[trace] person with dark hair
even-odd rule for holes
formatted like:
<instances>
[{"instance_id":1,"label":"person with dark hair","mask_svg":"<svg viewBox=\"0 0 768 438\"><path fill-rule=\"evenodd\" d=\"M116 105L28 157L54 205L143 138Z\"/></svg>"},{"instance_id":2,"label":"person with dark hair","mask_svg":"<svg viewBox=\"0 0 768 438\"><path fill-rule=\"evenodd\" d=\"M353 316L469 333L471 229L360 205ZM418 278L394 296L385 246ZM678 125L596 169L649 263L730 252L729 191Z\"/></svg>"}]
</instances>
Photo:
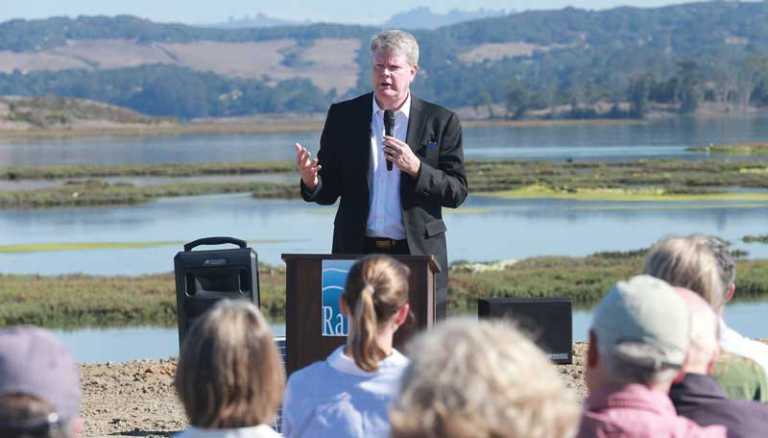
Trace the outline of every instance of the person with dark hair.
<instances>
[{"instance_id":1,"label":"person with dark hair","mask_svg":"<svg viewBox=\"0 0 768 438\"><path fill-rule=\"evenodd\" d=\"M79 368L69 351L48 331L33 327L13 327L0 330L0 438L73 438L79 436L82 430L83 422L79 414L81 396L79 378Z\"/></svg>"},{"instance_id":2,"label":"person with dark hair","mask_svg":"<svg viewBox=\"0 0 768 438\"><path fill-rule=\"evenodd\" d=\"M393 347L393 335L409 316L409 268L391 257L383 255L372 255L359 260L350 269L341 302L342 311L349 317L350 325L346 345L338 348L324 361L315 363L292 374L288 381L282 412L282 433L287 437L385 437L389 435L388 407L396 392L401 375L409 361Z\"/></svg>"},{"instance_id":3,"label":"person with dark hair","mask_svg":"<svg viewBox=\"0 0 768 438\"><path fill-rule=\"evenodd\" d=\"M183 343L175 379L175 386L191 426L177 438L273 438L281 436L269 426L273 421L280 404L285 380L285 372L269 325L256 306L246 300L221 300L193 324Z\"/></svg>"}]
</instances>

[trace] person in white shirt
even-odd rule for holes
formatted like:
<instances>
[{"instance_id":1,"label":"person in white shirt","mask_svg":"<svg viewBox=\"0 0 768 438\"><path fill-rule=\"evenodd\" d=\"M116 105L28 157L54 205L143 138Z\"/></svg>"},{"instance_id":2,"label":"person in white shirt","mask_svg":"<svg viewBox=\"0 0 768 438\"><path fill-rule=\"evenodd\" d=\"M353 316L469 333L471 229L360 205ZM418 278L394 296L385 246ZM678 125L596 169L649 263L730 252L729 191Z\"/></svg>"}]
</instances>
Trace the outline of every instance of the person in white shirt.
<instances>
[{"instance_id":1,"label":"person in white shirt","mask_svg":"<svg viewBox=\"0 0 768 438\"><path fill-rule=\"evenodd\" d=\"M324 361L317 362L291 374L284 396L281 431L287 438L300 437L361 437L372 438L389 436L388 408L396 392L401 374L410 361L393 347L393 335L407 319L410 311L408 286L409 270L405 265L386 255L370 255L356 262L350 270L341 300L342 311L349 317L350 327L346 345L339 347Z\"/></svg>"},{"instance_id":2,"label":"person in white shirt","mask_svg":"<svg viewBox=\"0 0 768 438\"><path fill-rule=\"evenodd\" d=\"M191 426L175 438L270 438L281 437L270 426L280 405L285 381L285 372L269 325L256 306L246 300L221 300L193 324L183 343L175 378L175 386Z\"/></svg>"},{"instance_id":3,"label":"person in white shirt","mask_svg":"<svg viewBox=\"0 0 768 438\"><path fill-rule=\"evenodd\" d=\"M724 320L723 313L726 303L732 299L735 293L735 261L729 251L727 242L714 236L696 234L682 237L674 236L659 241L648 253L645 264L645 273L665 280L675 286L691 290L699 294L713 309L720 318L720 346L725 351L751 359L761 366L764 372L768 374L768 345L745 337L729 327Z\"/></svg>"}]
</instances>

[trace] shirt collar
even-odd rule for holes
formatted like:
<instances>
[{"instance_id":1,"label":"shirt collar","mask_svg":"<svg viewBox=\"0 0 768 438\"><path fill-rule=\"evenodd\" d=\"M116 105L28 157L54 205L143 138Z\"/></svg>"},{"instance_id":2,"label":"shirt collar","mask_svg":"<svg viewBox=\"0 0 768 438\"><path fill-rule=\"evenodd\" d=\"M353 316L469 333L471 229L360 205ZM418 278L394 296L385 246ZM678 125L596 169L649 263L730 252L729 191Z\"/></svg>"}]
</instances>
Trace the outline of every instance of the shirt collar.
<instances>
[{"instance_id":1,"label":"shirt collar","mask_svg":"<svg viewBox=\"0 0 768 438\"><path fill-rule=\"evenodd\" d=\"M339 347L328 357L327 361L331 368L335 369L340 372L353 375L367 377L375 376L380 372L390 369L399 369L407 365L408 359L394 348L391 355L380 361L378 371L368 372L361 369L355 364L354 359L344 354L344 345Z\"/></svg>"},{"instance_id":2,"label":"shirt collar","mask_svg":"<svg viewBox=\"0 0 768 438\"><path fill-rule=\"evenodd\" d=\"M409 117L411 106L411 96L410 91L407 97L403 104L395 113L396 117L401 113L407 120ZM374 95L372 98L372 103L373 113L377 118L381 118L384 110L379 106Z\"/></svg>"},{"instance_id":3,"label":"shirt collar","mask_svg":"<svg viewBox=\"0 0 768 438\"><path fill-rule=\"evenodd\" d=\"M610 408L628 408L655 412L656 414L672 415L676 415L674 407L667 393L652 390L643 385L637 384L629 384L622 386L610 385L593 391L586 399L586 405L589 410L602 410Z\"/></svg>"}]
</instances>

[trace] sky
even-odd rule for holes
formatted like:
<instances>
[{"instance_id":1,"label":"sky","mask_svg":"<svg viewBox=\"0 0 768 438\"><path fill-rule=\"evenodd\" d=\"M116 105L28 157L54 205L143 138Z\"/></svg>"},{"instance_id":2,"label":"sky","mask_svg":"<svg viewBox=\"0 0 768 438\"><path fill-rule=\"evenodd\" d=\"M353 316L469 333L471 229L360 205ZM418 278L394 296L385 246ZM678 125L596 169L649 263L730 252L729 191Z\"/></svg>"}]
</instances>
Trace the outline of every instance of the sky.
<instances>
[{"instance_id":1,"label":"sky","mask_svg":"<svg viewBox=\"0 0 768 438\"><path fill-rule=\"evenodd\" d=\"M384 2L366 2L358 0L218 0L214 1L182 0L0 0L0 22L15 18L36 19L54 16L109 15L129 14L162 22L179 22L191 24L208 24L224 22L230 17L241 18L247 15L253 16L260 13L273 17L301 21L307 20L343 23L366 24L380 23L396 13L422 6L428 6L435 12L444 13L452 9L475 10L482 8L520 11L530 9L558 9L568 6L586 9L602 9L625 5L643 7L652 7L690 2L690 0L496 0L391 0Z\"/></svg>"}]
</instances>

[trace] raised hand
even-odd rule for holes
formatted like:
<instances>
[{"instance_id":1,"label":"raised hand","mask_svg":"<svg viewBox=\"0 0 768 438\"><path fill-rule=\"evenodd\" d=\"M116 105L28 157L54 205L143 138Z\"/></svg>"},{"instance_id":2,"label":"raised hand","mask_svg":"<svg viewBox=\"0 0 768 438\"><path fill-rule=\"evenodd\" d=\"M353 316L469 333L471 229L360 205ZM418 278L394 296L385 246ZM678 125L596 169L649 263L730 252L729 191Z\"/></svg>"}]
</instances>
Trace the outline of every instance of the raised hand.
<instances>
[{"instance_id":1,"label":"raised hand","mask_svg":"<svg viewBox=\"0 0 768 438\"><path fill-rule=\"evenodd\" d=\"M305 186L310 190L314 190L317 186L319 181L318 178L318 172L321 168L317 159L312 159L310 152L300 144L296 142L295 146L296 156L296 165Z\"/></svg>"}]
</instances>

